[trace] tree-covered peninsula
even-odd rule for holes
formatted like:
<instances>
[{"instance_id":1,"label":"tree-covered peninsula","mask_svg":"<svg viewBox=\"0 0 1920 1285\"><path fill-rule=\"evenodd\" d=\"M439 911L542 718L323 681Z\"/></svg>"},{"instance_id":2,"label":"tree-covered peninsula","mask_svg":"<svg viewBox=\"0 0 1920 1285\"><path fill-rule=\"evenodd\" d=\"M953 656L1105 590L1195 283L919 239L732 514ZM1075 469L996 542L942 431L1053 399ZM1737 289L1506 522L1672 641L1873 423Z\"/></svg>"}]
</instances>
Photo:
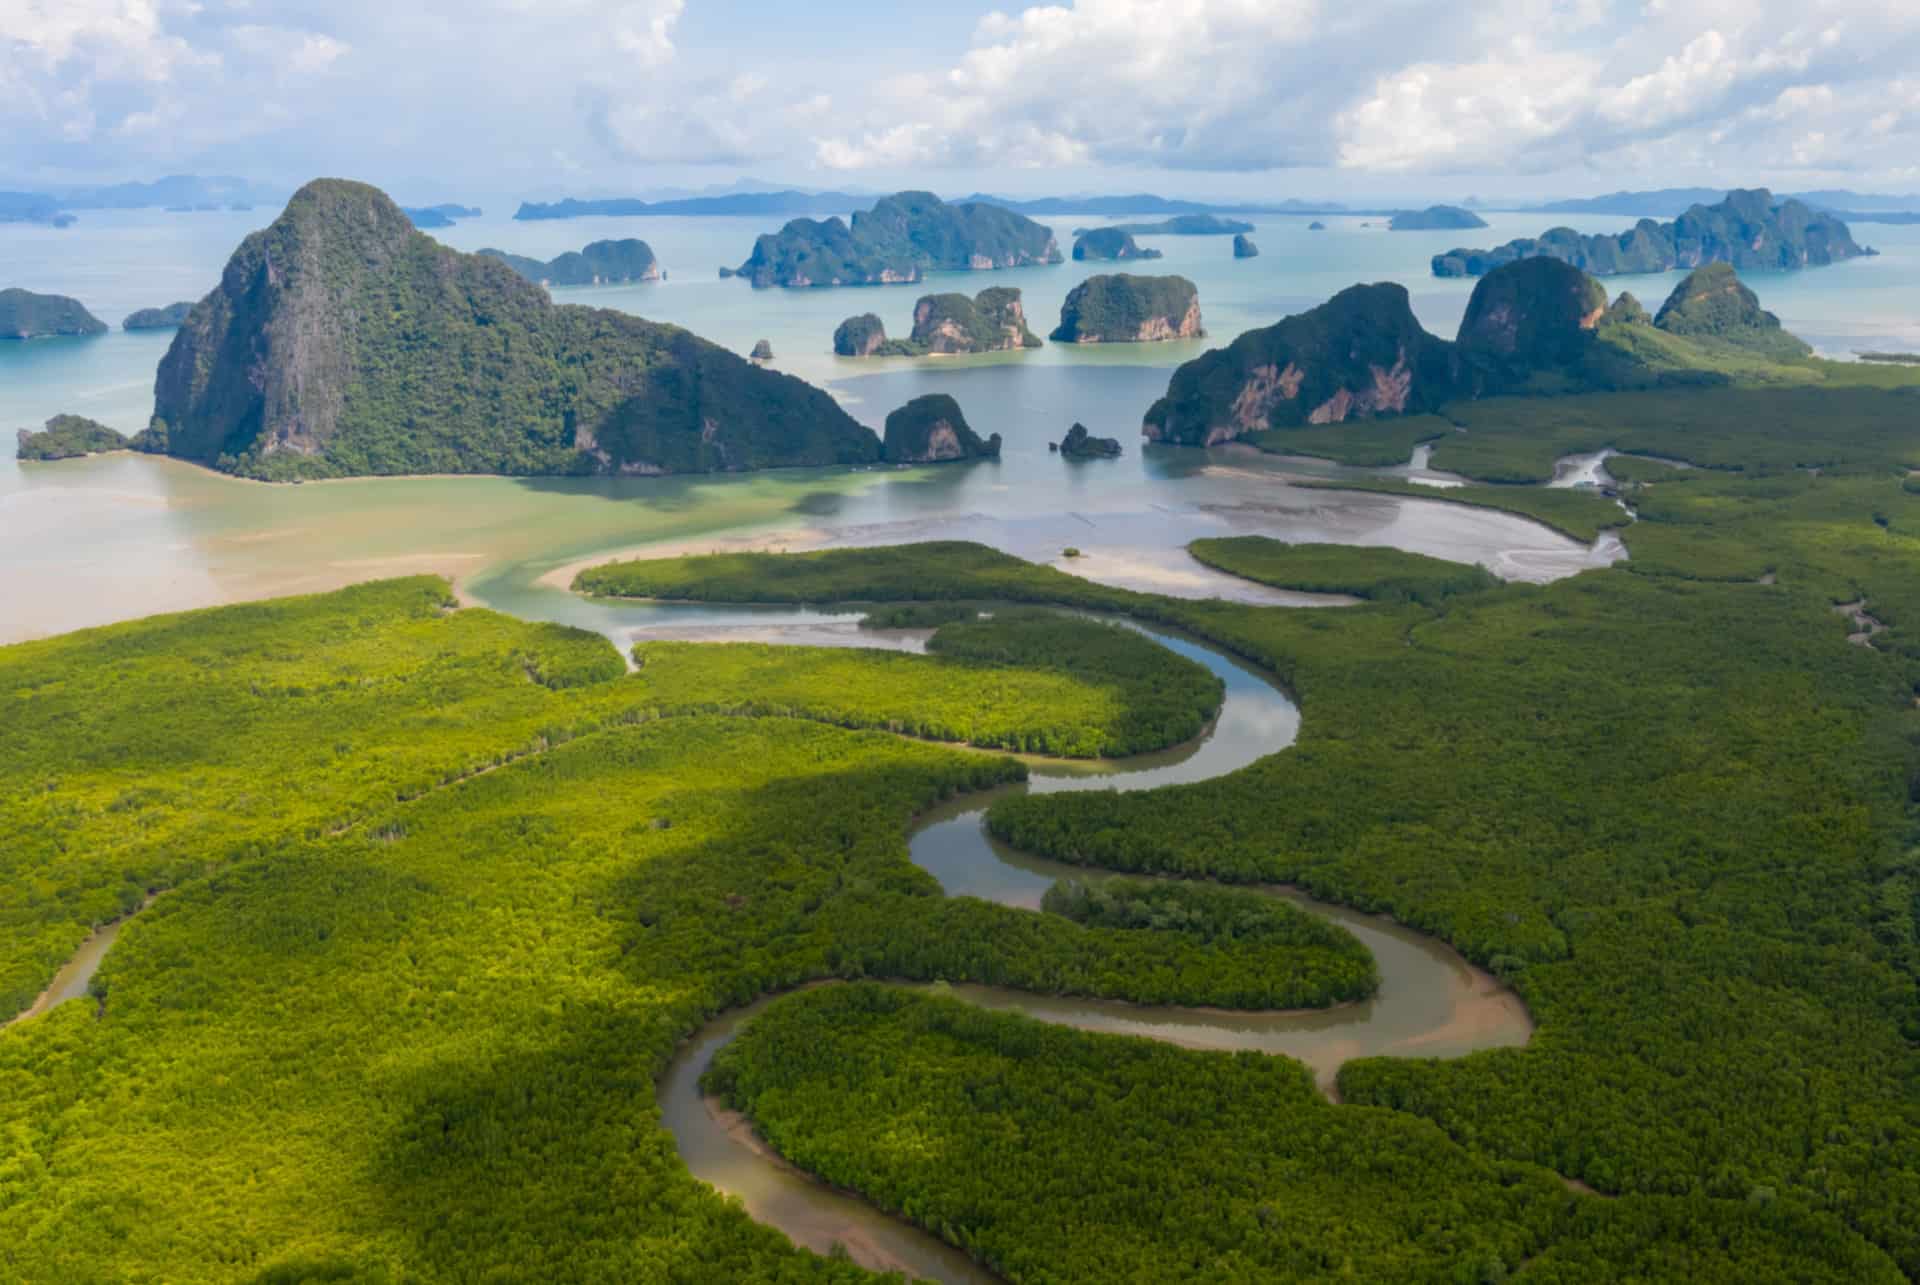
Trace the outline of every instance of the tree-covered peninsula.
<instances>
[{"instance_id":1,"label":"tree-covered peninsula","mask_svg":"<svg viewBox=\"0 0 1920 1285\"><path fill-rule=\"evenodd\" d=\"M384 194L363 184L323 179L302 189L270 227L247 238L229 261L218 289L196 305L159 366L153 421L135 445L246 475L271 479L434 472L651 474L875 462L880 442L825 393L793 377L769 371L685 331L612 311L554 304L544 290L492 257L457 253L419 232Z\"/></svg>"},{"instance_id":2,"label":"tree-covered peninsula","mask_svg":"<svg viewBox=\"0 0 1920 1285\"><path fill-rule=\"evenodd\" d=\"M930 271L982 271L1061 262L1061 256L1053 234L1043 225L1001 206L978 202L950 204L928 192L905 191L879 200L871 210L854 213L850 225L839 218L790 220L778 233L761 235L745 263L732 272L758 288L783 287L800 288L915 283Z\"/></svg>"},{"instance_id":3,"label":"tree-covered peninsula","mask_svg":"<svg viewBox=\"0 0 1920 1285\"><path fill-rule=\"evenodd\" d=\"M19 430L17 434L17 457L23 460L48 461L82 457L91 454L126 449L130 444L127 438L115 430L92 419L70 414L52 416L39 431Z\"/></svg>"},{"instance_id":4,"label":"tree-covered peninsula","mask_svg":"<svg viewBox=\"0 0 1920 1285\"><path fill-rule=\"evenodd\" d=\"M542 261L489 248L477 252L482 255L498 259L529 280L546 286L561 287L640 283L661 280L664 274L654 253L645 241L637 239L595 241L581 250L563 254L550 261Z\"/></svg>"},{"instance_id":5,"label":"tree-covered peninsula","mask_svg":"<svg viewBox=\"0 0 1920 1285\"><path fill-rule=\"evenodd\" d=\"M1082 344L1151 342L1204 337L1197 287L1187 278L1175 275L1145 276L1120 273L1092 275L1073 289L1063 302L1060 323L1049 337L1056 342Z\"/></svg>"},{"instance_id":6,"label":"tree-covered peninsula","mask_svg":"<svg viewBox=\"0 0 1920 1285\"><path fill-rule=\"evenodd\" d=\"M1648 274L1724 261L1739 270L1776 270L1822 266L1873 253L1855 243L1845 222L1832 213L1812 208L1795 198L1777 202L1767 189L1735 190L1715 205L1696 204L1671 223L1642 219L1633 228L1618 234L1585 235L1564 227L1551 229L1540 237L1519 239L1490 250L1455 249L1433 257L1432 272L1441 277L1477 276L1524 257L1555 257L1597 275Z\"/></svg>"},{"instance_id":7,"label":"tree-covered peninsula","mask_svg":"<svg viewBox=\"0 0 1920 1285\"><path fill-rule=\"evenodd\" d=\"M25 340L50 337L84 337L106 333L108 327L85 308L78 300L65 296L35 293L19 288L0 289L0 340Z\"/></svg>"}]
</instances>

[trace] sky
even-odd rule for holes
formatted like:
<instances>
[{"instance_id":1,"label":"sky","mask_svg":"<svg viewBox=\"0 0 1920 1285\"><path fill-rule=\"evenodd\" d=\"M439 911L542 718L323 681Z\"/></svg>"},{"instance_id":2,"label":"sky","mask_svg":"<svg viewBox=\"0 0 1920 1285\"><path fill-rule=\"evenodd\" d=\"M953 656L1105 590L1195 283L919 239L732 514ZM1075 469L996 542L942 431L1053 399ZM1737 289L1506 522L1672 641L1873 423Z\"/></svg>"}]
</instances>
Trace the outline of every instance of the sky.
<instances>
[{"instance_id":1,"label":"sky","mask_svg":"<svg viewBox=\"0 0 1920 1285\"><path fill-rule=\"evenodd\" d=\"M320 174L368 179L412 200L619 194L726 183L744 174L804 186L1019 194L1149 191L1201 198L1490 199L1688 185L1920 192L1920 0L1089 0L1034 6L875 4L868 0L394 0L0 0L0 183L13 188L150 178L170 173L230 174L288 187Z\"/></svg>"}]
</instances>

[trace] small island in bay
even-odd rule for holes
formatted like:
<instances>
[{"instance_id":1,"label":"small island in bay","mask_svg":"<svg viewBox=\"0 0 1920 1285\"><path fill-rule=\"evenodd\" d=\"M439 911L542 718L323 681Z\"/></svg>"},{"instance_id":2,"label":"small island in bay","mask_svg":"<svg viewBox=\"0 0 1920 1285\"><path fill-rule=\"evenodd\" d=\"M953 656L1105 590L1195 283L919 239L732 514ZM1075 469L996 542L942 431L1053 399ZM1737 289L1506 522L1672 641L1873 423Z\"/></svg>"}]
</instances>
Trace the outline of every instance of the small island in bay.
<instances>
[{"instance_id":1,"label":"small island in bay","mask_svg":"<svg viewBox=\"0 0 1920 1285\"><path fill-rule=\"evenodd\" d=\"M49 419L40 431L19 430L17 434L17 456L23 460L50 461L77 458L93 454L128 449L130 440L115 430L88 418L70 414L58 414Z\"/></svg>"},{"instance_id":2,"label":"small island in bay","mask_svg":"<svg viewBox=\"0 0 1920 1285\"><path fill-rule=\"evenodd\" d=\"M1232 251L1234 259L1247 259L1258 257L1260 252L1257 246L1250 238L1243 234L1236 234L1232 243Z\"/></svg>"},{"instance_id":3,"label":"small island in bay","mask_svg":"<svg viewBox=\"0 0 1920 1285\"><path fill-rule=\"evenodd\" d=\"M1092 231L1120 232L1130 236L1212 236L1248 233L1254 230L1254 224L1204 213L1178 215L1157 223L1139 223L1111 225L1100 229L1078 228L1074 230L1075 238L1081 237Z\"/></svg>"},{"instance_id":4,"label":"small island in bay","mask_svg":"<svg viewBox=\"0 0 1920 1285\"><path fill-rule=\"evenodd\" d=\"M489 248L480 250L478 254L502 261L527 280L549 287L592 286L660 281L665 275L647 242L636 239L595 241L577 252L569 252L546 262Z\"/></svg>"},{"instance_id":5,"label":"small island in bay","mask_svg":"<svg viewBox=\"0 0 1920 1285\"><path fill-rule=\"evenodd\" d=\"M750 354L750 359L757 362L770 362L774 360L774 353L769 339L762 338L755 343Z\"/></svg>"},{"instance_id":6,"label":"small island in bay","mask_svg":"<svg viewBox=\"0 0 1920 1285\"><path fill-rule=\"evenodd\" d=\"M34 293L20 288L0 289L0 339L19 340L52 337L84 337L106 333L109 328L76 300L66 296Z\"/></svg>"},{"instance_id":7,"label":"small island in bay","mask_svg":"<svg viewBox=\"0 0 1920 1285\"><path fill-rule=\"evenodd\" d=\"M1431 269L1439 277L1478 276L1522 258L1540 256L1560 259L1595 275L1648 274L1724 261L1739 270L1776 270L1823 266L1875 253L1855 243L1845 221L1793 199L1777 202L1767 189L1735 190L1715 206L1696 204L1671 223L1643 219L1624 233L1587 235L1565 227L1553 228L1538 238L1521 238L1489 250L1455 249L1433 257Z\"/></svg>"},{"instance_id":8,"label":"small island in bay","mask_svg":"<svg viewBox=\"0 0 1920 1285\"><path fill-rule=\"evenodd\" d=\"M1080 234L1073 245L1072 258L1078 261L1110 261L1155 259L1163 257L1160 250L1140 247L1131 235L1118 227L1089 230Z\"/></svg>"},{"instance_id":9,"label":"small island in bay","mask_svg":"<svg viewBox=\"0 0 1920 1285\"><path fill-rule=\"evenodd\" d=\"M889 414L885 422L882 457L888 462L899 464L946 462L982 458L998 458L1003 440L997 432L983 440L968 425L955 399L949 395L935 393L917 397Z\"/></svg>"},{"instance_id":10,"label":"small island in bay","mask_svg":"<svg viewBox=\"0 0 1920 1285\"><path fill-rule=\"evenodd\" d=\"M903 340L888 340L880 317L870 313L848 318L835 331L833 349L837 356L894 356L960 355L1041 347L1043 342L1029 330L1020 289L1012 287L991 287L970 298L961 292L922 296L916 303L911 337Z\"/></svg>"},{"instance_id":11,"label":"small island in bay","mask_svg":"<svg viewBox=\"0 0 1920 1285\"><path fill-rule=\"evenodd\" d=\"M1204 333L1196 285L1184 276L1093 275L1072 290L1063 303L1060 324L1049 337L1057 342L1080 344L1150 342L1202 337Z\"/></svg>"},{"instance_id":12,"label":"small island in bay","mask_svg":"<svg viewBox=\"0 0 1920 1285\"><path fill-rule=\"evenodd\" d=\"M1488 227L1486 221L1472 211L1457 206L1435 205L1422 210L1397 212L1389 219L1388 228L1395 231L1420 230L1462 230Z\"/></svg>"},{"instance_id":13,"label":"small island in bay","mask_svg":"<svg viewBox=\"0 0 1920 1285\"><path fill-rule=\"evenodd\" d=\"M181 301L159 308L138 309L123 320L123 329L127 331L160 330L177 328L183 324L194 306L192 301Z\"/></svg>"},{"instance_id":14,"label":"small island in bay","mask_svg":"<svg viewBox=\"0 0 1920 1285\"><path fill-rule=\"evenodd\" d=\"M497 257L460 253L421 233L381 191L360 183L321 179L300 190L273 224L242 241L212 294L195 307L159 365L153 419L134 446L266 480L414 473L595 474L641 475L877 462L880 441L822 390L754 363L683 329L608 310L560 304Z\"/></svg>"},{"instance_id":15,"label":"small island in bay","mask_svg":"<svg viewBox=\"0 0 1920 1285\"><path fill-rule=\"evenodd\" d=\"M1323 222L1316 220L1308 224L1308 231L1323 231L1327 230L1327 225Z\"/></svg>"},{"instance_id":16,"label":"small island in bay","mask_svg":"<svg viewBox=\"0 0 1920 1285\"><path fill-rule=\"evenodd\" d=\"M755 288L805 288L918 283L928 271L982 271L1061 262L1055 236L1043 225L1004 207L978 202L947 203L929 192L904 192L879 200L871 210L853 214L851 225L838 218L794 218L778 232L759 237L748 260L730 274L744 278Z\"/></svg>"},{"instance_id":17,"label":"small island in bay","mask_svg":"<svg viewBox=\"0 0 1920 1285\"><path fill-rule=\"evenodd\" d=\"M402 207L403 211L418 229L425 230L442 229L453 226L458 220L481 217L481 209L452 203L444 203L428 207Z\"/></svg>"},{"instance_id":18,"label":"small island in bay","mask_svg":"<svg viewBox=\"0 0 1920 1285\"><path fill-rule=\"evenodd\" d=\"M1050 445L1050 450L1072 459L1117 458L1122 454L1122 444L1118 439L1107 437L1094 437L1083 424L1075 422L1060 443Z\"/></svg>"}]
</instances>

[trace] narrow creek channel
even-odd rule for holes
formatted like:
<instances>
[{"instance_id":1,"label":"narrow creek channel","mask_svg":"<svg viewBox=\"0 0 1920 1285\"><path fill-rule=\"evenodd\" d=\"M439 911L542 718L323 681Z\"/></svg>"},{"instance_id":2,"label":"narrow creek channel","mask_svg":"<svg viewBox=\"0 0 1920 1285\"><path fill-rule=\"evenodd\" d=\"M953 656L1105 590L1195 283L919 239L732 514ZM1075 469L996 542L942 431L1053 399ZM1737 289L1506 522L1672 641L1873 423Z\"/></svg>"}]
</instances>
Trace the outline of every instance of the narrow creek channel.
<instances>
[{"instance_id":1,"label":"narrow creek channel","mask_svg":"<svg viewBox=\"0 0 1920 1285\"><path fill-rule=\"evenodd\" d=\"M1522 1045L1531 1037L1531 1021L1517 996L1443 943L1385 919L1316 901L1291 888L1262 889L1342 924L1364 942L1377 961L1382 986L1374 999L1329 1010L1263 1013L1135 1005L968 985L952 986L947 993L969 1002L1079 1029L1150 1037L1193 1048L1258 1051L1298 1058L1329 1091L1337 1068L1351 1058L1379 1055L1452 1057L1483 1049ZM661 1115L693 1175L741 1201L751 1216L786 1233L795 1243L825 1254L837 1243L865 1267L948 1283L992 1282L999 1278L937 1238L789 1166L756 1137L746 1121L699 1091L700 1076L749 1019L777 997L768 997L713 1019L682 1046L660 1082ZM1037 762L1030 782L1007 790L1046 793L1094 789L1139 789L1204 780L1242 768L1293 743L1301 721L1296 705L1256 671L1191 639L1127 622L1168 648L1204 665L1226 683L1220 717L1203 737L1173 751L1102 763ZM1100 872L1026 856L990 837L984 825L985 810L1004 790L956 799L918 819L909 838L912 860L937 878L948 895L973 896L1010 906L1036 910L1047 887L1062 876L1098 877Z\"/></svg>"}]
</instances>

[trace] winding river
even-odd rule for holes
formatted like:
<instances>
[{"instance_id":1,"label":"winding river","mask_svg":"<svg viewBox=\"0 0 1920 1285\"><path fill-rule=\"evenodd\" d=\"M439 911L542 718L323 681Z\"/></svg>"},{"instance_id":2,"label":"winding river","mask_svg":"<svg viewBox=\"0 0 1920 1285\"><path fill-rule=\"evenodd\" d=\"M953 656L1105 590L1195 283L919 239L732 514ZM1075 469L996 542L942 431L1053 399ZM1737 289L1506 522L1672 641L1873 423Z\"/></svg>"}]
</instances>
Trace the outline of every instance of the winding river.
<instances>
[{"instance_id":1,"label":"winding river","mask_svg":"<svg viewBox=\"0 0 1920 1285\"><path fill-rule=\"evenodd\" d=\"M1519 998L1444 944L1386 919L1315 901L1296 890L1277 886L1262 889L1342 924L1373 952L1381 979L1380 992L1368 1001L1325 1010L1261 1013L1145 1006L964 985L947 992L971 1003L1086 1030L1144 1036L1195 1048L1262 1051L1305 1061L1329 1093L1338 1067L1351 1058L1379 1055L1443 1057L1526 1043L1533 1027ZM1094 789L1138 789L1203 780L1237 770L1294 742L1301 721L1296 705L1255 670L1184 637L1130 623L1136 629L1218 675L1227 686L1220 716L1203 737L1173 751L1096 764L1033 760L1030 783L952 801L918 818L909 838L912 860L935 876L949 895L975 896L1010 906L1037 910L1043 893L1057 878L1090 872L1022 854L987 835L983 815L995 798L1013 789L1042 793ZM825 1254L837 1243L866 1267L942 1282L993 1282L999 1278L935 1237L791 1167L760 1141L744 1119L700 1092L699 1081L715 1055L772 996L713 1019L680 1048L659 1085L661 1113L693 1175L740 1200L753 1217L786 1233L796 1243Z\"/></svg>"}]
</instances>

